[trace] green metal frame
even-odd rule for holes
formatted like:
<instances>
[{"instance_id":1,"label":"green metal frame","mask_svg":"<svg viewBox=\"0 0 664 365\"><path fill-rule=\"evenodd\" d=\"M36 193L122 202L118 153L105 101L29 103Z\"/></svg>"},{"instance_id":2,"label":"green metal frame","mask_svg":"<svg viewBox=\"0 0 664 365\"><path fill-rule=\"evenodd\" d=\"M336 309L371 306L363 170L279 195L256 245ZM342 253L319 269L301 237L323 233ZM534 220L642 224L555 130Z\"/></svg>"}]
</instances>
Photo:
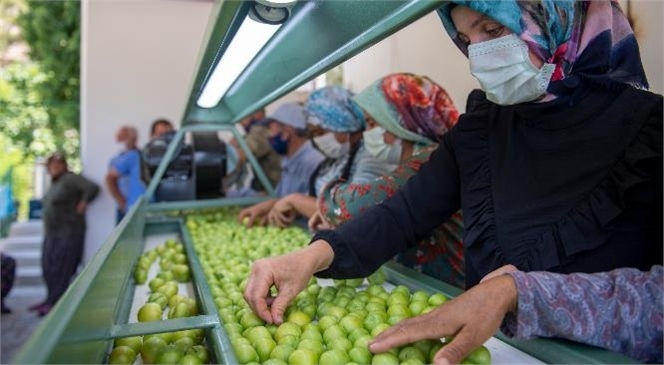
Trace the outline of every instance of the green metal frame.
<instances>
[{"instance_id":1,"label":"green metal frame","mask_svg":"<svg viewBox=\"0 0 664 365\"><path fill-rule=\"evenodd\" d=\"M207 330L207 342L217 361L226 364L237 363L231 350L198 259L182 219L169 217L148 221L144 217L145 206L143 201L127 213L132 217L121 222L117 235L112 235L100 251L73 284L12 361L16 363L103 363L111 348L113 339L124 337L202 328ZM191 269L195 292L202 314L198 316L143 323L129 323L129 316L136 284L132 274L138 257L143 250L145 236L163 232L177 233L184 245Z\"/></svg>"},{"instance_id":2,"label":"green metal frame","mask_svg":"<svg viewBox=\"0 0 664 365\"><path fill-rule=\"evenodd\" d=\"M165 154L160 163L145 192L145 197L150 201L153 199L158 185L174 157L178 145L184 140L184 136L190 132L199 132L222 131L231 132L242 150L243 150L257 177L270 196L274 196L274 188L245 141L233 125L223 125L207 123L195 125L187 125L177 131L167 149ZM153 209L157 210L172 209L183 204L189 205L214 206L219 205L218 201L223 199L208 201L167 203L157 203ZM244 199L249 203L253 199ZM239 204L244 203L240 199Z\"/></svg>"},{"instance_id":3,"label":"green metal frame","mask_svg":"<svg viewBox=\"0 0 664 365\"><path fill-rule=\"evenodd\" d=\"M275 100L315 77L340 64L437 8L444 2L439 0L420 0L416 1L396 0L360 0L326 1L318 0L298 3L293 10L291 17L281 28L273 38L260 52L217 105L209 109L197 107L196 102L204 87L207 79L218 62L220 53L227 48L247 10L238 6L237 16L222 15L227 6L237 6L226 0L219 9L220 14L214 23L215 30L208 33L205 52L200 61L183 120L184 125L202 122L223 123L233 123Z\"/></svg>"},{"instance_id":4,"label":"green metal frame","mask_svg":"<svg viewBox=\"0 0 664 365\"><path fill-rule=\"evenodd\" d=\"M192 273L197 291L202 294L202 300L198 299L206 313L214 313L215 322L213 331L209 331L208 336L208 340L214 344L213 349L218 363L227 364L238 364L222 322L217 313L217 309L212 296L211 292L206 280L198 257L195 253L191 237L187 229L181 224L183 241L187 250L188 257L190 258L190 265L192 269Z\"/></svg>"},{"instance_id":5,"label":"green metal frame","mask_svg":"<svg viewBox=\"0 0 664 365\"><path fill-rule=\"evenodd\" d=\"M42 322L31 337L13 359L13 363L99 363L104 359L107 346L107 339L111 338L111 332L122 306L120 293L125 293L130 279L130 274L142 247L142 235L144 224L144 215L139 213L144 209L145 203L143 199L130 209L127 216L112 233L88 265L83 270L51 312ZM81 343L82 338L90 339Z\"/></svg>"}]
</instances>

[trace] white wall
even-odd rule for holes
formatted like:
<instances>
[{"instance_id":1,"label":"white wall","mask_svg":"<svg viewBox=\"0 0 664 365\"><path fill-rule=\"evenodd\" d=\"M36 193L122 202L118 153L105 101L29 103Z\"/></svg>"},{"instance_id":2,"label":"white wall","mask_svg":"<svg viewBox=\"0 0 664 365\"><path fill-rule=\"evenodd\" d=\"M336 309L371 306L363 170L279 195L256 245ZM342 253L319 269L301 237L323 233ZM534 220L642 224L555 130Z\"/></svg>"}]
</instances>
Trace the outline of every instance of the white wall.
<instances>
[{"instance_id":1,"label":"white wall","mask_svg":"<svg viewBox=\"0 0 664 365\"><path fill-rule=\"evenodd\" d=\"M82 12L81 102L82 161L83 173L103 187L100 197L91 205L87 214L88 228L86 243L85 262L90 260L115 226L115 206L103 182L109 161L115 151L114 142L115 131L124 123L138 127L141 145L147 141L149 125L155 118L164 117L178 123L184 111L204 34L213 2L179 0L173 1L153 1L149 0L133 1L89 1L83 1Z\"/></svg>"},{"instance_id":2,"label":"white wall","mask_svg":"<svg viewBox=\"0 0 664 365\"><path fill-rule=\"evenodd\" d=\"M395 35L382 41L349 60L344 63L343 70L344 86L355 92L359 92L384 75L394 72L393 55Z\"/></svg>"},{"instance_id":3,"label":"white wall","mask_svg":"<svg viewBox=\"0 0 664 365\"><path fill-rule=\"evenodd\" d=\"M460 111L464 111L467 96L473 88L479 88L479 84L470 73L467 59L459 50L445 31L438 15L433 12L395 35L395 71L405 71L422 74L428 76L440 84L450 95Z\"/></svg>"},{"instance_id":4,"label":"white wall","mask_svg":"<svg viewBox=\"0 0 664 365\"><path fill-rule=\"evenodd\" d=\"M663 60L664 52L662 41L664 34L664 28L662 24L662 19L664 19L664 2L660 0L632 0L631 10L635 23L635 30L637 35L644 68L650 84L650 89L654 92L660 94L664 93L664 62Z\"/></svg>"}]
</instances>

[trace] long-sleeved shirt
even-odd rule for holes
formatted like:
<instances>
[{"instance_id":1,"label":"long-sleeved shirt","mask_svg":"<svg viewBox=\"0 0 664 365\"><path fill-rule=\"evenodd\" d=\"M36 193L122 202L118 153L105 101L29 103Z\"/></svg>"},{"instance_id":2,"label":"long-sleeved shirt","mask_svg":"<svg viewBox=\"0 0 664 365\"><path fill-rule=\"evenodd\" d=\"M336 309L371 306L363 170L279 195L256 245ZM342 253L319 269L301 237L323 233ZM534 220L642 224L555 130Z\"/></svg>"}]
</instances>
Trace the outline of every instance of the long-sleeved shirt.
<instances>
[{"instance_id":1,"label":"long-sleeved shirt","mask_svg":"<svg viewBox=\"0 0 664 365\"><path fill-rule=\"evenodd\" d=\"M506 335L519 339L531 339L537 337L552 337L563 338L608 349L625 355L641 362L663 363L663 327L664 321L663 304L664 267L656 265L648 273L630 268L617 269L610 272L591 274L578 273L565 275L546 272L517 272L509 274L515 281L518 293L518 301L517 312L506 316L501 329Z\"/></svg>"},{"instance_id":2,"label":"long-sleeved shirt","mask_svg":"<svg viewBox=\"0 0 664 365\"><path fill-rule=\"evenodd\" d=\"M318 206L325 220L334 226L339 226L345 222L361 214L367 209L394 195L420 168L429 158L432 152L437 148L437 144L432 145L416 145L413 153L407 160L403 162L391 173L383 175L367 182L357 183L338 179L331 182L323 189L323 193L318 198ZM456 286L463 288L465 283L462 238L463 229L461 213L456 213L447 221L435 229L430 236L418 243L415 247L398 255L396 261L416 270Z\"/></svg>"},{"instance_id":3,"label":"long-sleeved shirt","mask_svg":"<svg viewBox=\"0 0 664 365\"><path fill-rule=\"evenodd\" d=\"M256 122L248 129L245 139L248 147L254 155L269 181L274 185L278 184L281 174L281 163L282 157L277 154L268 142L269 138L269 131L265 123L260 122ZM255 190L263 190L262 183L255 177L251 184Z\"/></svg>"},{"instance_id":4,"label":"long-sleeved shirt","mask_svg":"<svg viewBox=\"0 0 664 365\"><path fill-rule=\"evenodd\" d=\"M88 203L95 199L99 191L98 185L80 175L67 171L52 181L51 185L42 200L43 212L43 220L45 231L45 235L64 235L79 234L85 231L86 226L84 214L78 214L76 209L78 204L83 201Z\"/></svg>"},{"instance_id":5,"label":"long-sleeved shirt","mask_svg":"<svg viewBox=\"0 0 664 365\"><path fill-rule=\"evenodd\" d=\"M584 272L601 272L623 267L633 267L645 270L656 264L662 264L662 96L631 88L612 90L589 87L584 96L573 101L564 97L552 102L501 106L490 103L474 113L462 115L455 127L444 135L439 148L398 193L333 231L321 231L313 238L328 241L334 252L334 262L318 276L343 278L367 276L385 262L423 239L461 207L464 215L464 243L466 287L472 287L485 275L504 265L511 264L523 271Z\"/></svg>"},{"instance_id":6,"label":"long-sleeved shirt","mask_svg":"<svg viewBox=\"0 0 664 365\"><path fill-rule=\"evenodd\" d=\"M311 176L320 163L324 160L324 156L317 150L313 146L310 141L306 141L291 157L284 157L281 161L281 166L282 170L279 182L275 189L275 194L280 198L292 193L300 193L307 194L309 191L309 185Z\"/></svg>"}]
</instances>

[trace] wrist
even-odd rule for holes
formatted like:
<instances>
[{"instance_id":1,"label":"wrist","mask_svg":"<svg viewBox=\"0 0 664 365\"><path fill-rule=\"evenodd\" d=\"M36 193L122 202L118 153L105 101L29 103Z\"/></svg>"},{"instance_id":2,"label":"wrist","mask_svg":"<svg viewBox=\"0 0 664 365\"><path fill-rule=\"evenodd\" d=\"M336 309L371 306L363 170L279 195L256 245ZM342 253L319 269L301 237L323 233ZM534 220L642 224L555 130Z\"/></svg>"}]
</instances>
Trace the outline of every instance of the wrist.
<instances>
[{"instance_id":1,"label":"wrist","mask_svg":"<svg viewBox=\"0 0 664 365\"><path fill-rule=\"evenodd\" d=\"M258 207L261 214L267 214L274 206L278 200L276 199L272 199L261 203Z\"/></svg>"},{"instance_id":2,"label":"wrist","mask_svg":"<svg viewBox=\"0 0 664 365\"><path fill-rule=\"evenodd\" d=\"M518 306L518 292L516 284L512 276L507 274L494 278L495 281L499 287L498 289L501 294L502 292L501 304L504 309L506 313L516 314Z\"/></svg>"},{"instance_id":3,"label":"wrist","mask_svg":"<svg viewBox=\"0 0 664 365\"><path fill-rule=\"evenodd\" d=\"M298 194L295 193L287 195L284 199L284 203L290 207L294 207L299 198Z\"/></svg>"},{"instance_id":4,"label":"wrist","mask_svg":"<svg viewBox=\"0 0 664 365\"><path fill-rule=\"evenodd\" d=\"M312 274L325 270L330 266L334 258L334 252L329 244L323 240L318 240L308 245L304 250L300 251L306 256L303 262L310 264L310 270Z\"/></svg>"}]
</instances>

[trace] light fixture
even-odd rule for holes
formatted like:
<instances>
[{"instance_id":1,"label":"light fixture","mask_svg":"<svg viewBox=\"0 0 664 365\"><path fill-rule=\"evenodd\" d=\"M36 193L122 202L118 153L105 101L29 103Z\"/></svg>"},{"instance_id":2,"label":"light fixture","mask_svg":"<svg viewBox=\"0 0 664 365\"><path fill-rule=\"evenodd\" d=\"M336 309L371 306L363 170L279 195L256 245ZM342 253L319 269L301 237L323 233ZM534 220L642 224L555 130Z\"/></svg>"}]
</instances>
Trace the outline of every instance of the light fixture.
<instances>
[{"instance_id":1,"label":"light fixture","mask_svg":"<svg viewBox=\"0 0 664 365\"><path fill-rule=\"evenodd\" d=\"M204 108L215 107L239 76L290 15L290 7L295 2L287 0L273 1L260 0L252 3L248 16L244 20L210 77L197 101L197 106Z\"/></svg>"}]
</instances>

